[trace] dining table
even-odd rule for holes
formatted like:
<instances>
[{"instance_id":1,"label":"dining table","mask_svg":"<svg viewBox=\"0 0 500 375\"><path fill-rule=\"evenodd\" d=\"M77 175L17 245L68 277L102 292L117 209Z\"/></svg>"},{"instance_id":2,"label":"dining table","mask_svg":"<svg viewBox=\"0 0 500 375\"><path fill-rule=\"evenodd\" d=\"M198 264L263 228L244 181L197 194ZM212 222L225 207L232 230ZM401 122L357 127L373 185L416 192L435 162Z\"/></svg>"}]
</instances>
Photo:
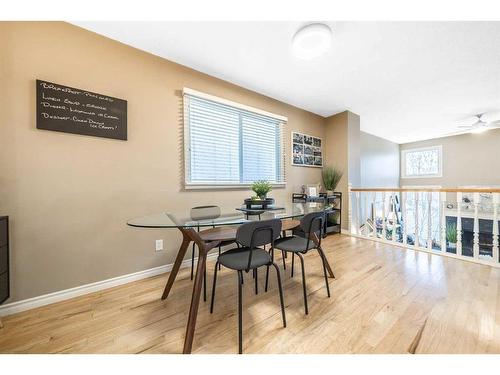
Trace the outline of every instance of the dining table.
<instances>
[{"instance_id":1,"label":"dining table","mask_svg":"<svg viewBox=\"0 0 500 375\"><path fill-rule=\"evenodd\" d=\"M216 218L193 220L190 215L190 209L166 211L131 219L127 223L130 227L177 229L182 235L182 241L161 298L163 300L167 299L174 283L191 241L197 245L199 253L194 281L183 349L184 354L191 354L195 330L202 285L206 267L207 256L209 251L217 247L223 242L236 239L237 226L256 220L281 219L283 224L282 230L292 229L300 224L298 219L309 213L327 211L332 207L318 202L308 202L306 203L293 203L261 209L258 215L247 214L243 206L222 208L220 216ZM331 267L326 258L326 270L330 277L334 277ZM318 242L317 236L313 241Z\"/></svg>"}]
</instances>

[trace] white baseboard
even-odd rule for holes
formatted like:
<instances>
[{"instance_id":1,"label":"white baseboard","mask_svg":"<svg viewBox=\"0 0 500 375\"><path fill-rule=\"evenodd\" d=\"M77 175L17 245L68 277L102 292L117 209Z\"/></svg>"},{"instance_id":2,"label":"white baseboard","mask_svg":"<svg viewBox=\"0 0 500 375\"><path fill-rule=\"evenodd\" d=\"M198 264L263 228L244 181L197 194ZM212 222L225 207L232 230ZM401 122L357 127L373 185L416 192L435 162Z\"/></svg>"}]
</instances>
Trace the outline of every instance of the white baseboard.
<instances>
[{"instance_id":1,"label":"white baseboard","mask_svg":"<svg viewBox=\"0 0 500 375\"><path fill-rule=\"evenodd\" d=\"M72 288L51 293L27 299L6 304L0 306L0 317L9 315L43 306L54 303L106 289L154 276L171 271L174 264L169 264L141 271L108 279ZM191 264L191 259L186 259L181 264L181 268L189 267ZM216 257L217 253L208 254L208 259Z\"/></svg>"}]
</instances>

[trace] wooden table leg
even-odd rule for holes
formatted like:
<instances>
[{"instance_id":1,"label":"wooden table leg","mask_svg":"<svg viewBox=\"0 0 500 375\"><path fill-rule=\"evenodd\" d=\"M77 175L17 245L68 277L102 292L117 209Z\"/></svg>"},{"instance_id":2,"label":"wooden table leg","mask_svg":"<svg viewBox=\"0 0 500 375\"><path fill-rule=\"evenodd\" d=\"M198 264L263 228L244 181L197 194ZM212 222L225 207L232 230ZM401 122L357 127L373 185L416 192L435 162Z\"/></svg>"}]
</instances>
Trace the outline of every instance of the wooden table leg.
<instances>
[{"instance_id":1,"label":"wooden table leg","mask_svg":"<svg viewBox=\"0 0 500 375\"><path fill-rule=\"evenodd\" d=\"M168 280L161 298L163 300L167 298L174 282L186 253L188 247L191 241L192 241L185 230L181 229L180 230L183 235L183 239L182 243L180 247Z\"/></svg>"},{"instance_id":2,"label":"wooden table leg","mask_svg":"<svg viewBox=\"0 0 500 375\"><path fill-rule=\"evenodd\" d=\"M200 247L195 278L193 288L192 296L189 313L184 344L183 353L187 354L191 353L193 340L194 336L196 323L199 304L202 286L204 272L205 272L207 252L205 248Z\"/></svg>"}]
</instances>

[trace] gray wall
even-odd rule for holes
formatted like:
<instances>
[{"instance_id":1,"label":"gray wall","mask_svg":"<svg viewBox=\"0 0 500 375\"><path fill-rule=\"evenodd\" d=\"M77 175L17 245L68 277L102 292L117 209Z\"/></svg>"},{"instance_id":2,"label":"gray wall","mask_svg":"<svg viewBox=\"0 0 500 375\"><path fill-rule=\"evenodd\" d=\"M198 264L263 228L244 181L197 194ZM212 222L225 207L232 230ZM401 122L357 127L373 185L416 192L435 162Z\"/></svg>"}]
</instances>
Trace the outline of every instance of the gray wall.
<instances>
[{"instance_id":1,"label":"gray wall","mask_svg":"<svg viewBox=\"0 0 500 375\"><path fill-rule=\"evenodd\" d=\"M360 132L360 153L361 187L399 187L400 171L400 152L399 145L387 140L364 132Z\"/></svg>"},{"instance_id":2,"label":"gray wall","mask_svg":"<svg viewBox=\"0 0 500 375\"><path fill-rule=\"evenodd\" d=\"M400 145L400 150L429 146L442 145L443 159L443 174L441 178L401 178L401 185L436 185L444 187L456 187L466 185L500 185L499 160L500 152L500 128L479 134L466 134L410 143Z\"/></svg>"}]
</instances>

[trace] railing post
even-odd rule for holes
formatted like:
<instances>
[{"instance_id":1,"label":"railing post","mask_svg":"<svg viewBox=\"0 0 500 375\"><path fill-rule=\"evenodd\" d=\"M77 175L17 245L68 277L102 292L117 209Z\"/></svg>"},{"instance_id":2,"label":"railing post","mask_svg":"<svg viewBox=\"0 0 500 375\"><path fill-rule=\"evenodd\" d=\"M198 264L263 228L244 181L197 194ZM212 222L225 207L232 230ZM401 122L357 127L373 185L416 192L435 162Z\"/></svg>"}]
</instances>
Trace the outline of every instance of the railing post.
<instances>
[{"instance_id":1,"label":"railing post","mask_svg":"<svg viewBox=\"0 0 500 375\"><path fill-rule=\"evenodd\" d=\"M441 237L441 251L445 253L446 253L447 249L446 238L446 211L445 213L446 205L446 195L445 191L440 193L441 219L440 231Z\"/></svg>"},{"instance_id":2,"label":"railing post","mask_svg":"<svg viewBox=\"0 0 500 375\"><path fill-rule=\"evenodd\" d=\"M457 255L462 256L462 222L461 218L462 198L462 192L457 192L457 221L456 228L457 238L456 251Z\"/></svg>"},{"instance_id":3,"label":"railing post","mask_svg":"<svg viewBox=\"0 0 500 375\"><path fill-rule=\"evenodd\" d=\"M355 193L356 199L356 203L355 201L356 207L356 232L358 235L362 235L361 226L361 216L360 197L360 193L361 192L357 191Z\"/></svg>"},{"instance_id":4,"label":"railing post","mask_svg":"<svg viewBox=\"0 0 500 375\"><path fill-rule=\"evenodd\" d=\"M348 228L349 232L353 234L354 233L353 231L352 212L352 184L350 183L348 183Z\"/></svg>"},{"instance_id":5,"label":"railing post","mask_svg":"<svg viewBox=\"0 0 500 375\"><path fill-rule=\"evenodd\" d=\"M392 214L393 221L392 226L392 241L395 242L396 240L396 230L397 220L395 208L395 194L391 192L391 196Z\"/></svg>"},{"instance_id":6,"label":"railing post","mask_svg":"<svg viewBox=\"0 0 500 375\"><path fill-rule=\"evenodd\" d=\"M369 192L365 192L364 197L365 215L364 213L365 220L364 224L367 231L365 235L369 237L371 234L371 232L369 224L369 219L371 216L369 208L368 197Z\"/></svg>"},{"instance_id":7,"label":"railing post","mask_svg":"<svg viewBox=\"0 0 500 375\"><path fill-rule=\"evenodd\" d=\"M385 215L386 207L386 191L383 191L382 194L382 236L383 240L386 240L387 239L386 234L386 213Z\"/></svg>"},{"instance_id":8,"label":"railing post","mask_svg":"<svg viewBox=\"0 0 500 375\"><path fill-rule=\"evenodd\" d=\"M475 259L479 259L479 222L478 213L479 201L480 197L479 193L475 193L473 194L474 204L474 225L473 229L474 233L473 242L473 256Z\"/></svg>"},{"instance_id":9,"label":"railing post","mask_svg":"<svg viewBox=\"0 0 500 375\"><path fill-rule=\"evenodd\" d=\"M428 215L427 222L428 227L427 236L427 248L430 252L432 249L432 192L427 192L427 217Z\"/></svg>"},{"instance_id":10,"label":"railing post","mask_svg":"<svg viewBox=\"0 0 500 375\"><path fill-rule=\"evenodd\" d=\"M414 192L415 200L415 209L414 213L415 225L415 240L414 244L416 248L420 246L419 241L419 195L417 191Z\"/></svg>"},{"instance_id":11,"label":"railing post","mask_svg":"<svg viewBox=\"0 0 500 375\"><path fill-rule=\"evenodd\" d=\"M492 250L493 262L498 263L499 261L499 235L498 214L499 194L497 193L492 193L493 197L493 221L492 238L493 246Z\"/></svg>"},{"instance_id":12,"label":"railing post","mask_svg":"<svg viewBox=\"0 0 500 375\"><path fill-rule=\"evenodd\" d=\"M401 195L401 203L402 217L403 233L403 237L402 242L403 240L403 245L407 245L407 224L406 205L407 193L403 191Z\"/></svg>"}]
</instances>

